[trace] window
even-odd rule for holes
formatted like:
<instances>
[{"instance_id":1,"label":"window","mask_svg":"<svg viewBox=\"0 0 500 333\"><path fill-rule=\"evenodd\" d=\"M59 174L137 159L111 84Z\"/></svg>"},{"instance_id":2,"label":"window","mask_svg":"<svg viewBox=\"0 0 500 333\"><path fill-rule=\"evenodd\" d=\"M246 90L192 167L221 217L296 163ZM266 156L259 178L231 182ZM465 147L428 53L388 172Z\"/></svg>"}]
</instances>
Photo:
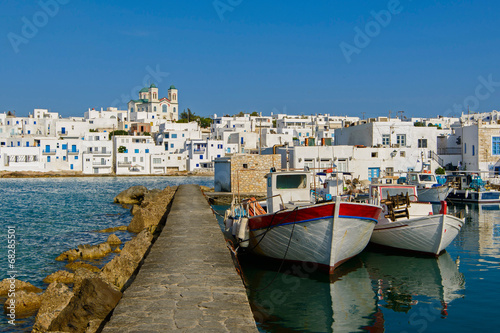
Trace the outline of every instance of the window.
<instances>
[{"instance_id":1,"label":"window","mask_svg":"<svg viewBox=\"0 0 500 333\"><path fill-rule=\"evenodd\" d=\"M246 163L244 163L243 166L244 169L248 169L248 164Z\"/></svg>"},{"instance_id":2,"label":"window","mask_svg":"<svg viewBox=\"0 0 500 333\"><path fill-rule=\"evenodd\" d=\"M66 156L63 156L63 161L66 161Z\"/></svg>"},{"instance_id":3,"label":"window","mask_svg":"<svg viewBox=\"0 0 500 333\"><path fill-rule=\"evenodd\" d=\"M382 145L390 145L390 134L383 134L382 137Z\"/></svg>"},{"instance_id":4,"label":"window","mask_svg":"<svg viewBox=\"0 0 500 333\"><path fill-rule=\"evenodd\" d=\"M405 157L405 151L400 151L400 157Z\"/></svg>"},{"instance_id":5,"label":"window","mask_svg":"<svg viewBox=\"0 0 500 333\"><path fill-rule=\"evenodd\" d=\"M50 162L51 161L51 157L49 156L47 156L47 162Z\"/></svg>"},{"instance_id":6,"label":"window","mask_svg":"<svg viewBox=\"0 0 500 333\"><path fill-rule=\"evenodd\" d=\"M170 148L174 148L174 144L170 144Z\"/></svg>"},{"instance_id":7,"label":"window","mask_svg":"<svg viewBox=\"0 0 500 333\"><path fill-rule=\"evenodd\" d=\"M164 104L162 107L162 112L165 113L167 112L167 105Z\"/></svg>"},{"instance_id":8,"label":"window","mask_svg":"<svg viewBox=\"0 0 500 333\"><path fill-rule=\"evenodd\" d=\"M177 138L177 134L173 134L172 133L171 138L175 139L173 138Z\"/></svg>"},{"instance_id":9,"label":"window","mask_svg":"<svg viewBox=\"0 0 500 333\"><path fill-rule=\"evenodd\" d=\"M371 155L372 158L377 158L378 156L378 152L372 152Z\"/></svg>"},{"instance_id":10,"label":"window","mask_svg":"<svg viewBox=\"0 0 500 333\"><path fill-rule=\"evenodd\" d=\"M387 167L386 170L386 175L389 176L393 176L394 170L394 168L392 167Z\"/></svg>"},{"instance_id":11,"label":"window","mask_svg":"<svg viewBox=\"0 0 500 333\"><path fill-rule=\"evenodd\" d=\"M467 146L465 142L464 144L464 154L468 153L467 152Z\"/></svg>"},{"instance_id":12,"label":"window","mask_svg":"<svg viewBox=\"0 0 500 333\"><path fill-rule=\"evenodd\" d=\"M475 156L475 145L472 145L472 156Z\"/></svg>"},{"instance_id":13,"label":"window","mask_svg":"<svg viewBox=\"0 0 500 333\"><path fill-rule=\"evenodd\" d=\"M132 162L136 162L136 157L133 157L132 160Z\"/></svg>"},{"instance_id":14,"label":"window","mask_svg":"<svg viewBox=\"0 0 500 333\"><path fill-rule=\"evenodd\" d=\"M200 154L199 157L200 155L200 159L203 159L203 155Z\"/></svg>"},{"instance_id":15,"label":"window","mask_svg":"<svg viewBox=\"0 0 500 333\"><path fill-rule=\"evenodd\" d=\"M149 153L149 149L145 149L145 153Z\"/></svg>"},{"instance_id":16,"label":"window","mask_svg":"<svg viewBox=\"0 0 500 333\"><path fill-rule=\"evenodd\" d=\"M155 105L154 107L154 112L158 111L157 110L157 107Z\"/></svg>"},{"instance_id":17,"label":"window","mask_svg":"<svg viewBox=\"0 0 500 333\"><path fill-rule=\"evenodd\" d=\"M161 158L153 158L153 164L161 164Z\"/></svg>"},{"instance_id":18,"label":"window","mask_svg":"<svg viewBox=\"0 0 500 333\"><path fill-rule=\"evenodd\" d=\"M492 137L492 155L500 155L500 137L498 136L496 137Z\"/></svg>"},{"instance_id":19,"label":"window","mask_svg":"<svg viewBox=\"0 0 500 333\"><path fill-rule=\"evenodd\" d=\"M427 139L418 139L418 148L427 148Z\"/></svg>"},{"instance_id":20,"label":"window","mask_svg":"<svg viewBox=\"0 0 500 333\"><path fill-rule=\"evenodd\" d=\"M306 188L307 182L307 176L303 174L298 174L300 175L281 175L277 176L276 181L276 188L279 189L297 189L302 188L302 189Z\"/></svg>"},{"instance_id":21,"label":"window","mask_svg":"<svg viewBox=\"0 0 500 333\"><path fill-rule=\"evenodd\" d=\"M135 149L134 152L135 153L139 153L139 149Z\"/></svg>"},{"instance_id":22,"label":"window","mask_svg":"<svg viewBox=\"0 0 500 333\"><path fill-rule=\"evenodd\" d=\"M404 134L398 134L397 137L397 144L401 146L402 147L406 146L406 135Z\"/></svg>"},{"instance_id":23,"label":"window","mask_svg":"<svg viewBox=\"0 0 500 333\"><path fill-rule=\"evenodd\" d=\"M140 157L140 162L144 162L144 158L142 157Z\"/></svg>"}]
</instances>

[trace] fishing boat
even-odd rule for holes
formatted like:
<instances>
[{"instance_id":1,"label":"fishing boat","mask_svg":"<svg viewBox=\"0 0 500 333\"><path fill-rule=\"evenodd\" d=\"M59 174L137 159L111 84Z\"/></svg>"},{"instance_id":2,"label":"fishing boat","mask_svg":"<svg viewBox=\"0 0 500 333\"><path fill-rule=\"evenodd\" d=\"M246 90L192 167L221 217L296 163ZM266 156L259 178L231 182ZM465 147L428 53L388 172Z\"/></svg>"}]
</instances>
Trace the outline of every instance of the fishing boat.
<instances>
[{"instance_id":1,"label":"fishing boat","mask_svg":"<svg viewBox=\"0 0 500 333\"><path fill-rule=\"evenodd\" d=\"M236 241L236 247L243 248L247 251L255 254L280 260L312 263L320 269L328 270L331 274L337 266L358 254L366 247L376 223L382 210L380 206L363 203L343 202L338 196L335 201L317 203L312 199L311 190L312 173L308 171L283 171L266 174L267 182L267 197L264 205L254 200L246 200L234 205L226 212L225 221L226 230L231 231Z\"/></svg>"},{"instance_id":2,"label":"fishing boat","mask_svg":"<svg viewBox=\"0 0 500 333\"><path fill-rule=\"evenodd\" d=\"M424 202L439 203L447 198L448 194L452 191L452 188L446 184L440 184L437 180L435 175L429 171L425 171L423 172L408 172L406 179L408 185L415 185L417 188L417 193L419 201Z\"/></svg>"},{"instance_id":3,"label":"fishing boat","mask_svg":"<svg viewBox=\"0 0 500 333\"><path fill-rule=\"evenodd\" d=\"M464 223L463 218L447 214L447 202L442 200L439 214L434 214L432 203L419 202L416 186L411 185L383 184L371 184L370 189L370 203L383 206L383 212L380 216L372 234L370 241L374 244L395 249L429 254L437 256L455 239Z\"/></svg>"},{"instance_id":4,"label":"fishing boat","mask_svg":"<svg viewBox=\"0 0 500 333\"><path fill-rule=\"evenodd\" d=\"M447 198L449 200L455 202L466 202L482 204L483 203L500 203L500 191L489 189L486 183L481 179L479 171L471 172L460 171L460 172L451 174L446 176L446 183L450 186L451 190Z\"/></svg>"}]
</instances>

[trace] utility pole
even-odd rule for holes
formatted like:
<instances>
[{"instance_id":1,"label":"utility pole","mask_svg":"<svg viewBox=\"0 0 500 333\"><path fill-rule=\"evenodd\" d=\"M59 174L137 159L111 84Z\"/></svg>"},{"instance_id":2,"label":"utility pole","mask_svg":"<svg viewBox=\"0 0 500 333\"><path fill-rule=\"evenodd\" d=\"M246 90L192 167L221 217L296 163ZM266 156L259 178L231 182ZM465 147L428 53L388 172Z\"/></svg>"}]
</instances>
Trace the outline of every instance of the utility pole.
<instances>
[{"instance_id":1,"label":"utility pole","mask_svg":"<svg viewBox=\"0 0 500 333\"><path fill-rule=\"evenodd\" d=\"M390 109L389 111L389 119L391 119L391 115L392 111Z\"/></svg>"},{"instance_id":2,"label":"utility pole","mask_svg":"<svg viewBox=\"0 0 500 333\"><path fill-rule=\"evenodd\" d=\"M364 121L365 117L366 112L361 112L363 116L362 120L363 119Z\"/></svg>"},{"instance_id":3,"label":"utility pole","mask_svg":"<svg viewBox=\"0 0 500 333\"><path fill-rule=\"evenodd\" d=\"M401 110L401 111L396 112L400 114L400 120L403 120L403 117L404 111Z\"/></svg>"}]
</instances>

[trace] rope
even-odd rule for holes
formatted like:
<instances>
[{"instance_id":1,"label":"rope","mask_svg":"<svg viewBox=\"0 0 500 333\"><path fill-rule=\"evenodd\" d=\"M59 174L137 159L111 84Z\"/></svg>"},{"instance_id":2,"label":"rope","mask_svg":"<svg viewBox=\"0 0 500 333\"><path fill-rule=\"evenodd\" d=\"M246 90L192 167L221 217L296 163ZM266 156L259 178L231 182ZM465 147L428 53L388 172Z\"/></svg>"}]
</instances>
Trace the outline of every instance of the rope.
<instances>
[{"instance_id":1,"label":"rope","mask_svg":"<svg viewBox=\"0 0 500 333\"><path fill-rule=\"evenodd\" d=\"M258 292L263 291L272 285L281 271L283 265L286 259L287 254L293 237L294 230L296 223L292 224L292 229L286 250L282 259L279 267L278 270L271 281L264 287L259 289L251 288L243 279L244 287L248 289L253 292ZM294 209L288 216L292 213L295 212L295 219L294 223L297 219L298 209L296 206Z\"/></svg>"}]
</instances>

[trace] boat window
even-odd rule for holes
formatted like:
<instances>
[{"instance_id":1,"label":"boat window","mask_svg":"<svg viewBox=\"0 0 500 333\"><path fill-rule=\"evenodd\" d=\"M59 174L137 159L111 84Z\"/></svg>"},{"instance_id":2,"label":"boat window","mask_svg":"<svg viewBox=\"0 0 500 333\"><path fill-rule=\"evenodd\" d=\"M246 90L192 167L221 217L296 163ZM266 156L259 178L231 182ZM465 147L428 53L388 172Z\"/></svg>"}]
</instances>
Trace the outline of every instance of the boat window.
<instances>
[{"instance_id":1,"label":"boat window","mask_svg":"<svg viewBox=\"0 0 500 333\"><path fill-rule=\"evenodd\" d=\"M421 181L430 181L434 182L435 180L435 179L434 175L424 174L420 175L419 174L420 180Z\"/></svg>"},{"instance_id":2,"label":"boat window","mask_svg":"<svg viewBox=\"0 0 500 333\"><path fill-rule=\"evenodd\" d=\"M302 189L306 188L307 178L308 177L304 174L299 174L295 175L278 175L276 181L276 188L279 189Z\"/></svg>"},{"instance_id":3,"label":"boat window","mask_svg":"<svg viewBox=\"0 0 500 333\"><path fill-rule=\"evenodd\" d=\"M411 196L415 195L413 188L384 188L380 189L382 190L381 194L383 199L386 199L389 193L390 196L401 195L401 194L405 196L406 196L407 193L410 197L410 200L414 199Z\"/></svg>"},{"instance_id":4,"label":"boat window","mask_svg":"<svg viewBox=\"0 0 500 333\"><path fill-rule=\"evenodd\" d=\"M411 175L411 181L417 181L417 175Z\"/></svg>"}]
</instances>

